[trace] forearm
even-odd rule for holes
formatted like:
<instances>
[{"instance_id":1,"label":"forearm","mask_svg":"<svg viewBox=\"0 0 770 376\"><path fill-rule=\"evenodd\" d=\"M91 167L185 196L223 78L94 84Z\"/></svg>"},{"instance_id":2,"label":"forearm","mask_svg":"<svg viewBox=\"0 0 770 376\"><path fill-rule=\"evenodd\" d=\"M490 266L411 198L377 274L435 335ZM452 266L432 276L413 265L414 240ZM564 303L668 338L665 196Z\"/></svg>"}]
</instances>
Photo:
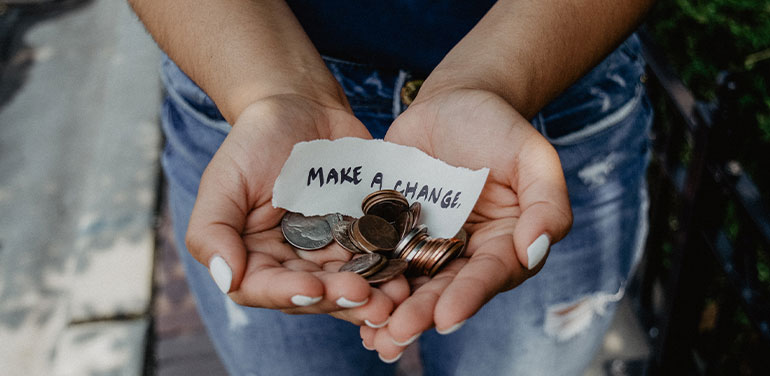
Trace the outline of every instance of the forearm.
<instances>
[{"instance_id":1,"label":"forearm","mask_svg":"<svg viewBox=\"0 0 770 376\"><path fill-rule=\"evenodd\" d=\"M337 83L326 67L317 51L288 7L282 0L258 1L219 0L213 1L129 0L136 13L159 45L215 102L226 119L232 124L244 108L257 100L278 95L298 95L320 102L326 106L340 108L346 107L346 100Z\"/></svg>"},{"instance_id":2,"label":"forearm","mask_svg":"<svg viewBox=\"0 0 770 376\"><path fill-rule=\"evenodd\" d=\"M525 117L531 117L603 58L634 30L654 0L631 0L627 1L605 0L576 1L572 0L509 0L498 2L466 36L450 51L425 82L417 99L426 98L449 88L467 88L488 90L496 93L504 98Z\"/></svg>"}]
</instances>

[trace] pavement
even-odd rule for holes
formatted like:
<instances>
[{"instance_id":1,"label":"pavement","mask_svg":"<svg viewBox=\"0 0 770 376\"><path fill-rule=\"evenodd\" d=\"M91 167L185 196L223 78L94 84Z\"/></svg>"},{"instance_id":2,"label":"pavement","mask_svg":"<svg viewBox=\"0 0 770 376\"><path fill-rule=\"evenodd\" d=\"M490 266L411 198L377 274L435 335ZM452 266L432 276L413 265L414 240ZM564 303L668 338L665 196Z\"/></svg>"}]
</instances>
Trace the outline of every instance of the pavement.
<instances>
[{"instance_id":1,"label":"pavement","mask_svg":"<svg viewBox=\"0 0 770 376\"><path fill-rule=\"evenodd\" d=\"M13 55L5 63L0 88L0 308L0 375L207 375L224 373L196 312L175 252L165 207L159 163L162 140L158 124L162 90L158 75L160 52L123 0L50 0L51 5L67 2L68 8L30 22ZM586 374L608 375L614 359L642 358L649 352L630 305L624 300L603 348ZM414 345L402 359L399 376L422 375ZM0 3L0 21L7 20L9 9ZM0 42L4 42L3 26L0 22Z\"/></svg>"},{"instance_id":2,"label":"pavement","mask_svg":"<svg viewBox=\"0 0 770 376\"><path fill-rule=\"evenodd\" d=\"M162 96L157 73L159 52L124 1L90 1L32 25L24 35L23 44L12 58L28 62L24 81L0 109L0 295L0 375L78 375L101 374L134 375L143 373L149 329L155 235L154 228L161 136L156 122Z\"/></svg>"}]
</instances>

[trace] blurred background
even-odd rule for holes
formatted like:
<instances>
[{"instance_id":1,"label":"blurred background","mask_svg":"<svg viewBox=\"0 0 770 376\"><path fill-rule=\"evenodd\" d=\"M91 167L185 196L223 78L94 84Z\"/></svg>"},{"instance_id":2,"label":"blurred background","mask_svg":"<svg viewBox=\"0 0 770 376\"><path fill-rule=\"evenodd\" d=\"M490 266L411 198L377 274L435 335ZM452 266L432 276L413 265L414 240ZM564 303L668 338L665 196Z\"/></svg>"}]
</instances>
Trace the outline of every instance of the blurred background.
<instances>
[{"instance_id":1,"label":"blurred background","mask_svg":"<svg viewBox=\"0 0 770 376\"><path fill-rule=\"evenodd\" d=\"M160 52L123 0L0 0L0 375L197 375L224 374L187 290L170 231L159 160L162 141L158 119L163 93L158 76ZM649 68L647 82L656 110L654 159L650 170L651 218L647 251L588 375L707 374L767 375L770 371L770 218L767 211L770 177L770 0L660 0L642 31ZM401 360L398 375L422 375L414 345Z\"/></svg>"}]
</instances>

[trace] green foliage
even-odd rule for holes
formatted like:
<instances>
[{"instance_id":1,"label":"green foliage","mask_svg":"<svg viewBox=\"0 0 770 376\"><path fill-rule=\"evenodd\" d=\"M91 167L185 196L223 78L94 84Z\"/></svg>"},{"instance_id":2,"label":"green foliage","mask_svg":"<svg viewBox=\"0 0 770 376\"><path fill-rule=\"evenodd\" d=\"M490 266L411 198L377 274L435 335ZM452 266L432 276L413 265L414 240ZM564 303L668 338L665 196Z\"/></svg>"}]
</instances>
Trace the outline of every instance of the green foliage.
<instances>
[{"instance_id":1,"label":"green foliage","mask_svg":"<svg viewBox=\"0 0 770 376\"><path fill-rule=\"evenodd\" d=\"M739 73L742 85L740 89L739 107L740 126L747 127L743 133L746 139L745 154L737 157L748 167L761 187L770 189L770 177L765 166L770 159L770 72L770 0L662 0L657 3L649 18L649 27L659 46L665 53L686 84L699 97L706 100L714 99L717 87L716 79L720 71Z\"/></svg>"}]
</instances>

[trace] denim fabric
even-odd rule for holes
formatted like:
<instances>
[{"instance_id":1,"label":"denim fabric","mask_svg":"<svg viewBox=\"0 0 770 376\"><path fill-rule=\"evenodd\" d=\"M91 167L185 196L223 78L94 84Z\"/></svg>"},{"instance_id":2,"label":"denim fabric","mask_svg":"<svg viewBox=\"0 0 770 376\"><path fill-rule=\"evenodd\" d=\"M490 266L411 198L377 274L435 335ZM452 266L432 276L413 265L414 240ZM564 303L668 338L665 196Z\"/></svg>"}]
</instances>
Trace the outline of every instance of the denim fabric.
<instances>
[{"instance_id":1,"label":"denim fabric","mask_svg":"<svg viewBox=\"0 0 770 376\"><path fill-rule=\"evenodd\" d=\"M610 322L627 279L639 257L646 234L646 212L647 204L645 174L648 157L648 133L652 114L641 80L643 63L638 56L638 42L634 36L532 120L533 125L552 142L560 156L567 181L575 226L565 239L553 246L542 272L515 289L495 297L455 333L443 337L432 330L424 334L419 341L426 375L578 375L588 365ZM326 315L290 316L279 312L236 305L219 291L205 268L187 253L183 240L202 172L230 129L208 97L167 58L163 62L162 76L168 92L161 117L166 140L162 162L168 181L175 234L190 285L211 338L231 375L393 375L394 366L382 363L375 353L363 349L357 327ZM409 72L375 70L362 65L327 58L327 65L341 84L355 112L375 137L382 137L391 121L406 108L399 98L400 87L409 79Z\"/></svg>"}]
</instances>

